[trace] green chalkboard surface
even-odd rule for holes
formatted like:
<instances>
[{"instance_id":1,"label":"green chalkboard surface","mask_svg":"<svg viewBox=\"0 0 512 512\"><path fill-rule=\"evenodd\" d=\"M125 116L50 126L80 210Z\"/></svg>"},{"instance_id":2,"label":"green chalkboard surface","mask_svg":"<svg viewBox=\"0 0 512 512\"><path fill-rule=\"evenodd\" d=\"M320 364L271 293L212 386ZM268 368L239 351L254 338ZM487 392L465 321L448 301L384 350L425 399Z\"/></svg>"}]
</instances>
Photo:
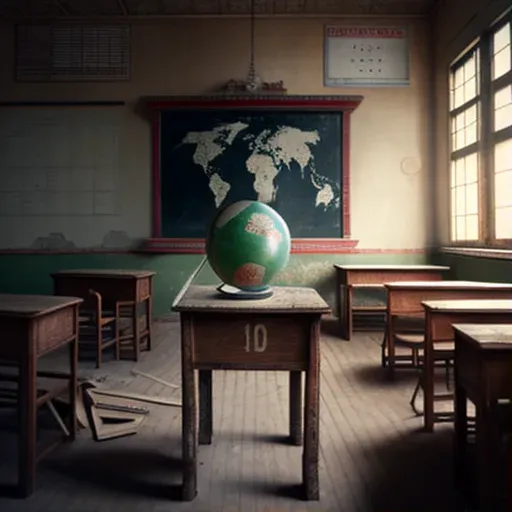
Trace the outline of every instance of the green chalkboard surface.
<instances>
[{"instance_id":1,"label":"green chalkboard surface","mask_svg":"<svg viewBox=\"0 0 512 512\"><path fill-rule=\"evenodd\" d=\"M293 238L343 238L342 217L342 195L339 188L342 178L342 111L306 111L266 109L199 109L164 109L160 111L160 198L161 238L205 238L210 220L218 207L243 199L260 200L275 208L287 222Z\"/></svg>"}]
</instances>

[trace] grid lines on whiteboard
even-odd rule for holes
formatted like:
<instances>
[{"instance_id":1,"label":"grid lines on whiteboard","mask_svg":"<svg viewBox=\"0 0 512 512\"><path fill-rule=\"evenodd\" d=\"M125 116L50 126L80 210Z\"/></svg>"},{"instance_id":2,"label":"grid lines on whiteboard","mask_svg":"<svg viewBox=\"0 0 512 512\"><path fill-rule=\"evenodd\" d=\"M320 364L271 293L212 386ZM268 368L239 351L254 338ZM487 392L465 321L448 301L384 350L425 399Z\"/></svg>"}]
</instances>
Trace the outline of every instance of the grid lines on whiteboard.
<instances>
[{"instance_id":1,"label":"grid lines on whiteboard","mask_svg":"<svg viewBox=\"0 0 512 512\"><path fill-rule=\"evenodd\" d=\"M61 25L18 25L16 35L16 60L15 73L17 81L97 81L110 80L121 81L130 79L130 27L126 25L97 25L63 24Z\"/></svg>"},{"instance_id":2,"label":"grid lines on whiteboard","mask_svg":"<svg viewBox=\"0 0 512 512\"><path fill-rule=\"evenodd\" d=\"M0 175L0 217L101 217L118 215L119 121L115 112L99 110L78 110L70 111L55 109L36 110L26 109L5 110L1 111L0 122L0 167L3 171Z\"/></svg>"}]
</instances>

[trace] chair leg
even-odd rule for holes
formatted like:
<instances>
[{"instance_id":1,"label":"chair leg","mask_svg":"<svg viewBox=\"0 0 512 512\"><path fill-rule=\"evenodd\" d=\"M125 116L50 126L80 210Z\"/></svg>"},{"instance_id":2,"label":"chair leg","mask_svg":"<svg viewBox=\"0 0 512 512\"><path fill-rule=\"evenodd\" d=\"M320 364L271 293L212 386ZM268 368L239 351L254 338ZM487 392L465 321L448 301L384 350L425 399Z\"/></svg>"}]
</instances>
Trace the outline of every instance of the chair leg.
<instances>
[{"instance_id":1,"label":"chair leg","mask_svg":"<svg viewBox=\"0 0 512 512\"><path fill-rule=\"evenodd\" d=\"M447 390L449 391L451 390L450 379L450 373L451 361L448 359L446 359L445 362L445 381Z\"/></svg>"},{"instance_id":2,"label":"chair leg","mask_svg":"<svg viewBox=\"0 0 512 512\"><path fill-rule=\"evenodd\" d=\"M116 341L115 346L115 356L116 360L120 360L120 334L118 324L116 321L115 330L114 328Z\"/></svg>"},{"instance_id":3,"label":"chair leg","mask_svg":"<svg viewBox=\"0 0 512 512\"><path fill-rule=\"evenodd\" d=\"M386 355L387 334L387 332L385 329L383 339L381 343L381 365L384 369L387 366Z\"/></svg>"},{"instance_id":4,"label":"chair leg","mask_svg":"<svg viewBox=\"0 0 512 512\"><path fill-rule=\"evenodd\" d=\"M419 367L419 353L418 349L414 348L412 348L412 363L414 367Z\"/></svg>"},{"instance_id":5,"label":"chair leg","mask_svg":"<svg viewBox=\"0 0 512 512\"><path fill-rule=\"evenodd\" d=\"M410 402L411 407L416 415L417 416L422 416L423 414L416 406L416 401L419 391L422 386L422 384L421 375L420 375L412 395Z\"/></svg>"},{"instance_id":6,"label":"chair leg","mask_svg":"<svg viewBox=\"0 0 512 512\"><path fill-rule=\"evenodd\" d=\"M102 341L101 337L98 341L97 346L97 348L96 353L97 351L96 360L96 367L98 370L101 366L102 358Z\"/></svg>"},{"instance_id":7,"label":"chair leg","mask_svg":"<svg viewBox=\"0 0 512 512\"><path fill-rule=\"evenodd\" d=\"M102 360L103 332L101 326L98 321L98 323L96 327L96 368L99 369L101 365Z\"/></svg>"}]
</instances>

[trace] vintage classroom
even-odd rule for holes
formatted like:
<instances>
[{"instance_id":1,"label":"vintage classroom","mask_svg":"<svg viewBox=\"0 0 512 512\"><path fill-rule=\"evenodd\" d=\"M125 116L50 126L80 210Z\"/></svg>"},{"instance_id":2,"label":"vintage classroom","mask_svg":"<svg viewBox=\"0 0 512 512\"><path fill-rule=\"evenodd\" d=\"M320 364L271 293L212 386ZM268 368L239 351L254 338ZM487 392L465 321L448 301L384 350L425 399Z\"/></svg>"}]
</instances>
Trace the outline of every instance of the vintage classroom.
<instances>
[{"instance_id":1,"label":"vintage classroom","mask_svg":"<svg viewBox=\"0 0 512 512\"><path fill-rule=\"evenodd\" d=\"M509 0L196 0L143 2L139 0L0 0L0 511L91 511L124 510L414 512L469 510L512 510L510 431L512 337L512 11ZM165 193L186 196L164 176L162 162L173 158L165 148L165 111L175 109L228 109L236 108L340 113L339 212L333 237L317 222L320 237L294 237L288 266L274 279L276 305L254 311L231 306L212 319L202 300L220 281L208 264L194 274L204 257L204 240L167 223L172 206ZM404 40L405 75L381 84L369 77L329 79L328 27L347 27L364 40L382 30ZM229 349L229 320L237 315L269 315L285 341L300 327L309 333L305 342L319 349L297 361L284 350L260 363L244 363L207 347L214 342ZM286 91L226 91L226 84L247 79L253 49L255 69L263 81ZM35 443L47 433L75 435L70 410L78 415L77 438L38 458ZM127 416L131 427L101 431L92 400L101 401L105 417ZM476 411L476 441L466 450L465 392L470 399L469 417ZM76 358L75 345L92 346L92 358ZM61 378L70 363L75 370L70 381ZM56 381L65 392L63 399L51 391ZM114 49L100 42L102 37L117 42ZM289 207L302 216L300 200ZM300 371L308 375L301 393Z\"/></svg>"}]
</instances>

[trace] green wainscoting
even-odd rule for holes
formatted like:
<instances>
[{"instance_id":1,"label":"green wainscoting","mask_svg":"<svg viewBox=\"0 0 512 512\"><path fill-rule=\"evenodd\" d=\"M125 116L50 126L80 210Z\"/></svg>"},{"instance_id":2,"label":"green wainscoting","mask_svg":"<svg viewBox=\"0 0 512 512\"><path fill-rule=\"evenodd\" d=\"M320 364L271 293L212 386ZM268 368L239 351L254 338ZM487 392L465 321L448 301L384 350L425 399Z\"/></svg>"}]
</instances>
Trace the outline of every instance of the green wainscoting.
<instances>
[{"instance_id":1,"label":"green wainscoting","mask_svg":"<svg viewBox=\"0 0 512 512\"><path fill-rule=\"evenodd\" d=\"M461 280L467 280L497 282L512 282L512 259L508 260L451 254L447 253L434 253L430 258L432 264L436 264L449 266L451 270L447 278Z\"/></svg>"},{"instance_id":2,"label":"green wainscoting","mask_svg":"<svg viewBox=\"0 0 512 512\"><path fill-rule=\"evenodd\" d=\"M163 316L169 313L173 300L183 285L202 259L202 255L163 255L159 256L136 254L92 254L16 254L0 255L0 293L33 293L48 294L52 293L52 281L49 274L58 270L78 268L110 268L145 269L157 272L154 283L154 316ZM328 303L334 307L334 293L335 289L333 263L371 264L375 263L390 264L408 264L425 263L426 256L419 254L354 254L332 255L292 255L288 267L275 279L275 284L286 285L311 286L318 290ZM215 284L219 281L208 266L205 266L193 282L197 284Z\"/></svg>"}]
</instances>

